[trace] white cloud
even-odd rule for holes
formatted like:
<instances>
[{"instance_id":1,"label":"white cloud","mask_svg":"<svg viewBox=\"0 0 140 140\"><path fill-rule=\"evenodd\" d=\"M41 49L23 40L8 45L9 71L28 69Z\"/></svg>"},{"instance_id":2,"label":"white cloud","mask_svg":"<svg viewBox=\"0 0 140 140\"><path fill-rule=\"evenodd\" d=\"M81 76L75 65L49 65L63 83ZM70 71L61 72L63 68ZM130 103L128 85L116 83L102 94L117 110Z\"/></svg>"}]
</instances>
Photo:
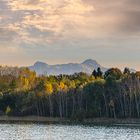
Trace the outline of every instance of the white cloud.
<instances>
[{"instance_id":1,"label":"white cloud","mask_svg":"<svg viewBox=\"0 0 140 140\"><path fill-rule=\"evenodd\" d=\"M95 10L93 6L85 4L82 0L30 0L20 0L22 1L16 0L8 0L8 5L12 13L13 19L7 23L9 25L5 25L14 30L19 34L20 40L22 42L31 43L52 42L54 38L55 39L59 39L63 36L67 36L67 37L71 36L71 32L72 34L76 27L77 28L81 27L82 28L78 31L82 30L86 30L83 28L88 28L88 24L90 24L85 21L88 21L90 17L91 19L90 13ZM38 34L39 35L35 37L33 33L34 31L32 30L36 29L39 30ZM75 32L76 35L79 32Z\"/></svg>"}]
</instances>

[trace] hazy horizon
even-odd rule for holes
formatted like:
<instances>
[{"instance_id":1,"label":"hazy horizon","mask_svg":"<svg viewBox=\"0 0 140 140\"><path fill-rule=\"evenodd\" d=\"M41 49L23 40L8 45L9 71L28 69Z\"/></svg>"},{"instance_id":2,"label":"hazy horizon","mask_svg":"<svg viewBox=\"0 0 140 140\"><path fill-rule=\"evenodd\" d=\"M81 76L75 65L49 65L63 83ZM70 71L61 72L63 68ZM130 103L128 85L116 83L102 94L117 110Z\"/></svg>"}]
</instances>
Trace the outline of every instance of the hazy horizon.
<instances>
[{"instance_id":1,"label":"hazy horizon","mask_svg":"<svg viewBox=\"0 0 140 140\"><path fill-rule=\"evenodd\" d=\"M126 67L132 70L140 71L138 70L140 69L136 69L133 67L129 67L126 65L125 65L121 67L114 65L109 65L107 66L101 63L97 60L95 59L88 58L82 61L73 61L61 63L62 62L58 63L60 62L56 63L49 63L45 61L38 60L29 65L21 65L23 64L19 65L5 65L7 64L1 65L0 63L0 66L4 66L15 67L27 67L34 66L34 64L40 62L38 63L43 63L47 64L51 66L59 65L68 64L80 64L87 60L93 60L94 62L94 60L100 65L105 68L109 68L107 69L112 68L118 68L123 71L125 67L126 69Z\"/></svg>"},{"instance_id":2,"label":"hazy horizon","mask_svg":"<svg viewBox=\"0 0 140 140\"><path fill-rule=\"evenodd\" d=\"M50 64L58 64L75 62L78 63L90 58L96 60L100 64L105 67L116 67L121 68L128 67L140 70L140 57L139 53L140 47L140 0L117 0L119 1L112 0L108 0L108 2L105 0L45 0L1 0L0 3L0 65L19 66L28 66L33 64L37 61L41 61Z\"/></svg>"}]
</instances>

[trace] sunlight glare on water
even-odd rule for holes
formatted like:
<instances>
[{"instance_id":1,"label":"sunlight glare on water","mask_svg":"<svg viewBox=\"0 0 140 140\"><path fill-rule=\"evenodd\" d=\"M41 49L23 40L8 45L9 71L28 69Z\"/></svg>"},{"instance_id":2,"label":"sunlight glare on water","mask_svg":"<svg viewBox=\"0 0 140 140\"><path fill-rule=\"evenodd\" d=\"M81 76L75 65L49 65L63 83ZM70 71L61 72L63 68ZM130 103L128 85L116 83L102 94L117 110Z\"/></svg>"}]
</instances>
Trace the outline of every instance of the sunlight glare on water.
<instances>
[{"instance_id":1,"label":"sunlight glare on water","mask_svg":"<svg viewBox=\"0 0 140 140\"><path fill-rule=\"evenodd\" d=\"M136 128L118 127L109 127L95 126L91 127L78 125L72 126L74 125L50 125L32 124L28 124L30 125L24 124L0 124L0 140L140 140L140 129Z\"/></svg>"}]
</instances>

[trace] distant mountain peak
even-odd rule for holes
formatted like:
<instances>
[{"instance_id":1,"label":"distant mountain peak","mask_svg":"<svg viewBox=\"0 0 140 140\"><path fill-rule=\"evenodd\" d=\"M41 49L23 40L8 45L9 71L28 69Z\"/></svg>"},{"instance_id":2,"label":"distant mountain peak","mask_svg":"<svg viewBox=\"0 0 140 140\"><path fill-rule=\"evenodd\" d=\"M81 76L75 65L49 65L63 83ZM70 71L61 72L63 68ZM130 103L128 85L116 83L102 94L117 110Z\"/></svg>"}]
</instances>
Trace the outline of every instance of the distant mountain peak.
<instances>
[{"instance_id":1,"label":"distant mountain peak","mask_svg":"<svg viewBox=\"0 0 140 140\"><path fill-rule=\"evenodd\" d=\"M34 63L34 66L38 66L41 65L39 66L43 65L47 65L45 62L37 61Z\"/></svg>"},{"instance_id":2,"label":"distant mountain peak","mask_svg":"<svg viewBox=\"0 0 140 140\"><path fill-rule=\"evenodd\" d=\"M47 73L49 75L54 75L65 74L69 74L67 75L81 72L84 72L88 74L91 74L93 70L98 68L99 66L103 72L104 72L108 69L103 67L99 64L98 64L96 60L88 59L86 60L84 62L80 63L73 63L63 64L49 65L43 62L37 61L34 65L29 67L31 71L32 70L34 71L39 75L43 75Z\"/></svg>"},{"instance_id":3,"label":"distant mountain peak","mask_svg":"<svg viewBox=\"0 0 140 140\"><path fill-rule=\"evenodd\" d=\"M81 63L84 64L98 64L96 60L90 59L88 59L83 62Z\"/></svg>"}]
</instances>

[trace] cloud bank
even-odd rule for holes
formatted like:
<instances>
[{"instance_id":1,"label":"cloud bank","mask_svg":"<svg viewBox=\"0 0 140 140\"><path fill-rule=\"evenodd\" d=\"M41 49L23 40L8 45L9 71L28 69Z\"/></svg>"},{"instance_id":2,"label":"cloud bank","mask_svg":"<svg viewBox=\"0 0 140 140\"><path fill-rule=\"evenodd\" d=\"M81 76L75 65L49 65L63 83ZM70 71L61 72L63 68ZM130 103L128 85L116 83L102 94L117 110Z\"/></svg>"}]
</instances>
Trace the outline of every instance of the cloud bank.
<instances>
[{"instance_id":1,"label":"cloud bank","mask_svg":"<svg viewBox=\"0 0 140 140\"><path fill-rule=\"evenodd\" d=\"M103 57L105 57L102 51L108 49L111 53L111 50L120 51L124 52L124 50L131 50L128 48L134 47L134 50L137 50L140 43L139 36L140 38L140 1L138 0L83 0L1 0L0 3L0 54L7 52L11 50L12 53L17 52L21 53L24 58L26 57L32 61L40 58L42 59L41 55L44 55L45 60L45 54L39 54L45 51L50 57L50 53L54 54L48 59L52 59L53 56L59 57L57 53L62 56L60 59L70 60L69 55L68 59L65 55L68 49L71 55L74 53L73 51L81 50L81 54L87 48L86 52L81 59L88 56L88 51L93 52L93 54L99 58L96 54L96 52L100 52ZM38 57L32 56L28 56L32 53L38 55ZM80 58L75 55L75 59L80 60ZM127 53L128 57L131 53L128 51ZM113 59L111 55L108 59ZM5 59L2 57L1 62ZM97 50L95 52L92 50ZM122 56L122 60L124 59Z\"/></svg>"}]
</instances>

